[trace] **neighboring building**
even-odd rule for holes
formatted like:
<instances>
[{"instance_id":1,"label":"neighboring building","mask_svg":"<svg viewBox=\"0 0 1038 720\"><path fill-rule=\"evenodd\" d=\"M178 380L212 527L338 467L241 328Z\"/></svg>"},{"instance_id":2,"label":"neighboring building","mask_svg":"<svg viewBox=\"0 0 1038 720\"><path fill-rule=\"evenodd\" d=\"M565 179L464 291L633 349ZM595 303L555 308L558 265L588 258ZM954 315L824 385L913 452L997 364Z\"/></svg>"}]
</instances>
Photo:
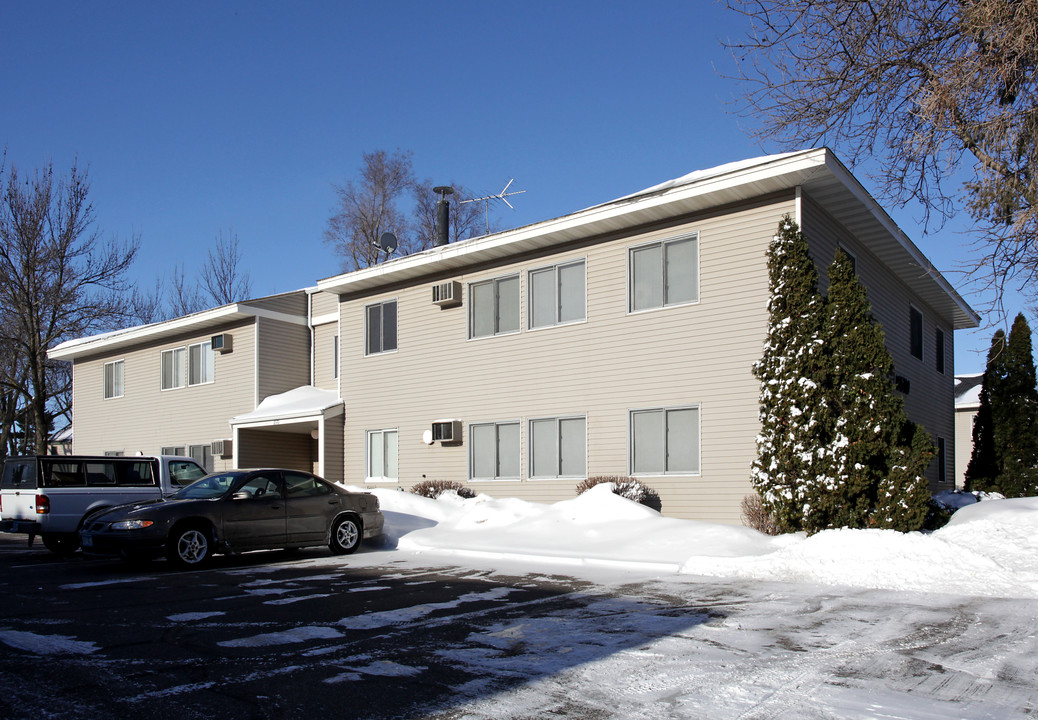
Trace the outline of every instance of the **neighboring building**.
<instances>
[{"instance_id":1,"label":"neighboring building","mask_svg":"<svg viewBox=\"0 0 1038 720\"><path fill-rule=\"evenodd\" d=\"M189 454L210 470L230 468L237 461L252 465L277 464L284 455L318 457L307 426L304 440L275 429L259 429L234 444L228 419L256 409L261 400L311 382L310 351L309 294L298 291L225 306L166 321L67 342L50 351L50 358L73 361L74 451L79 454Z\"/></svg>"},{"instance_id":2,"label":"neighboring building","mask_svg":"<svg viewBox=\"0 0 1038 720\"><path fill-rule=\"evenodd\" d=\"M73 429L71 424L51 434L48 440L48 454L55 455L68 455L72 453L72 443Z\"/></svg>"},{"instance_id":3,"label":"neighboring building","mask_svg":"<svg viewBox=\"0 0 1038 720\"><path fill-rule=\"evenodd\" d=\"M963 488L965 484L965 475L973 450L973 426L980 404L980 394L984 373L955 375L955 482L957 488Z\"/></svg>"},{"instance_id":4,"label":"neighboring building","mask_svg":"<svg viewBox=\"0 0 1038 720\"><path fill-rule=\"evenodd\" d=\"M120 445L151 451L167 437L232 438L233 456L224 463L299 465L309 447L309 462L327 476L358 485L406 488L424 479L456 479L481 492L548 502L569 498L580 479L597 475L634 475L659 491L666 515L737 523L755 452L759 386L751 371L766 337L768 291L766 251L783 215L793 216L807 237L822 279L838 245L851 255L885 333L909 415L931 432L942 456L929 469L933 488L950 487L954 473L953 330L977 326L977 316L829 150L818 149L739 162L697 173L561 218L433 249L317 282L317 288L284 297L305 297L305 308L281 324L307 330L279 343L254 343L245 329L269 320L254 302L216 309L212 324L196 316L62 345L51 355L75 361L77 452L96 452ZM158 379L162 352L196 343L214 332L233 334L236 359L218 355L213 386L170 393L149 392L121 405L103 399L109 363L132 360L135 377ZM225 363L241 362L281 380L279 387L253 382L242 368L219 394ZM206 422L172 433L165 419L192 413Z\"/></svg>"}]
</instances>

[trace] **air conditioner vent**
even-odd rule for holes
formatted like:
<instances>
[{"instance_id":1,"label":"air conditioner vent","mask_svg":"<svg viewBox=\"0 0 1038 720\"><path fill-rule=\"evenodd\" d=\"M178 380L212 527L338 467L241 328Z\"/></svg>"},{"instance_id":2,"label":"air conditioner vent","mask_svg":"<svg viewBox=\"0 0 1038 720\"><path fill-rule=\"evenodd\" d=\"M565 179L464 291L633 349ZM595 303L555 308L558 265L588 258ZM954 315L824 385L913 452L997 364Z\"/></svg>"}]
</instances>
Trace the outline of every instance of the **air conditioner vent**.
<instances>
[{"instance_id":1,"label":"air conditioner vent","mask_svg":"<svg viewBox=\"0 0 1038 720\"><path fill-rule=\"evenodd\" d=\"M211 349L215 352L224 353L231 352L232 348L232 335L225 333L223 334L215 335L211 337Z\"/></svg>"},{"instance_id":2,"label":"air conditioner vent","mask_svg":"<svg viewBox=\"0 0 1038 720\"><path fill-rule=\"evenodd\" d=\"M462 304L461 287L460 281L450 281L432 286L432 302L441 307L449 307Z\"/></svg>"},{"instance_id":3,"label":"air conditioner vent","mask_svg":"<svg viewBox=\"0 0 1038 720\"><path fill-rule=\"evenodd\" d=\"M222 439L220 440L216 440L211 443L211 455L219 457L228 457L232 455L232 439Z\"/></svg>"},{"instance_id":4,"label":"air conditioner vent","mask_svg":"<svg viewBox=\"0 0 1038 720\"><path fill-rule=\"evenodd\" d=\"M431 430L432 434L432 441L442 443L452 444L461 443L461 421L457 420L442 420L433 422Z\"/></svg>"}]
</instances>

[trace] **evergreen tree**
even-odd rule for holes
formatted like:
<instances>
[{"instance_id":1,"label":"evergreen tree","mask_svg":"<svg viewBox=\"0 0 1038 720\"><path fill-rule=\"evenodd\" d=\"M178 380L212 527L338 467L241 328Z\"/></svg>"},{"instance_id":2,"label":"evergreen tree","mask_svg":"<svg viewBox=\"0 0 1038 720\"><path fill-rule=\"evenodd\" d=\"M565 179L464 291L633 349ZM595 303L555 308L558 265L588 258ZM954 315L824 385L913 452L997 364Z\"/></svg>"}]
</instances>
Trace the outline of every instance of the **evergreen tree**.
<instances>
[{"instance_id":1,"label":"evergreen tree","mask_svg":"<svg viewBox=\"0 0 1038 720\"><path fill-rule=\"evenodd\" d=\"M985 372L982 380L978 413L975 417L972 431L973 451L965 473L965 488L970 491L993 491L1000 470L994 440L994 423L991 400L993 388L998 396L998 386L1001 382L1000 359L1005 350L1005 333L1000 329L994 334L987 358Z\"/></svg>"},{"instance_id":2,"label":"evergreen tree","mask_svg":"<svg viewBox=\"0 0 1038 720\"><path fill-rule=\"evenodd\" d=\"M990 389L993 437L999 473L992 489L1008 497L1017 497L1036 494L1038 490L1038 393L1031 341L1031 331L1025 317L1021 314L1016 317L1005 345L1005 352L999 358L994 375L998 382Z\"/></svg>"},{"instance_id":3,"label":"evergreen tree","mask_svg":"<svg viewBox=\"0 0 1038 720\"><path fill-rule=\"evenodd\" d=\"M761 359L752 370L761 383L760 412L761 432L757 439L758 455L751 470L751 481L766 510L772 514L781 532L801 530L805 498L803 478L814 477L817 445L813 440L821 430L817 410L824 408L819 381L819 367L824 350L819 336L822 302L817 290L817 272L808 252L807 243L795 222L787 216L780 221L778 231L769 247L768 258L770 296L768 333Z\"/></svg>"},{"instance_id":4,"label":"evergreen tree","mask_svg":"<svg viewBox=\"0 0 1038 720\"><path fill-rule=\"evenodd\" d=\"M883 331L872 317L866 292L856 275L851 259L839 249L829 269L829 288L822 336L828 349L825 384L835 428L832 441L823 447L830 462L830 471L816 480L811 506L815 509L806 520L806 530L815 531L830 527L892 527L906 531L921 528L930 494L924 473L933 454L932 446L926 433L906 418L902 397L893 385L893 361L885 344Z\"/></svg>"}]
</instances>

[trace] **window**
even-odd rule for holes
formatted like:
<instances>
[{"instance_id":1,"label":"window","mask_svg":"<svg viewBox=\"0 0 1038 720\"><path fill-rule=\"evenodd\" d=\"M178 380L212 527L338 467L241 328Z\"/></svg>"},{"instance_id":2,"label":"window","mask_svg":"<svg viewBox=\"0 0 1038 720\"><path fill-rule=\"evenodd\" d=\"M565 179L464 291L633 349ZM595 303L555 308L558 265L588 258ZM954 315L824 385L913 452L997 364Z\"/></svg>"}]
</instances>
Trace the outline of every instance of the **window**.
<instances>
[{"instance_id":1,"label":"window","mask_svg":"<svg viewBox=\"0 0 1038 720\"><path fill-rule=\"evenodd\" d=\"M161 390L185 387L187 383L187 349L182 347L161 352Z\"/></svg>"},{"instance_id":2,"label":"window","mask_svg":"<svg viewBox=\"0 0 1038 720\"><path fill-rule=\"evenodd\" d=\"M529 296L529 328L537 328L581 321L586 319L586 284L585 261L579 261L530 271L528 279Z\"/></svg>"},{"instance_id":3,"label":"window","mask_svg":"<svg viewBox=\"0 0 1038 720\"><path fill-rule=\"evenodd\" d=\"M397 350L397 302L393 300L366 306L366 347L365 351L367 355Z\"/></svg>"},{"instance_id":4,"label":"window","mask_svg":"<svg viewBox=\"0 0 1038 720\"><path fill-rule=\"evenodd\" d=\"M910 307L910 348L912 356L921 360L923 357L923 317L920 311L913 307Z\"/></svg>"},{"instance_id":5,"label":"window","mask_svg":"<svg viewBox=\"0 0 1038 720\"><path fill-rule=\"evenodd\" d=\"M938 482L941 484L945 484L947 480L946 447L946 440L942 437L937 437L937 444Z\"/></svg>"},{"instance_id":6,"label":"window","mask_svg":"<svg viewBox=\"0 0 1038 720\"><path fill-rule=\"evenodd\" d=\"M559 477L586 477L586 417L565 417L537 419L531 420L529 432L530 454L530 477L550 478Z\"/></svg>"},{"instance_id":7,"label":"window","mask_svg":"<svg viewBox=\"0 0 1038 720\"><path fill-rule=\"evenodd\" d=\"M367 438L368 457L367 462L367 479L371 481L396 481L398 477L398 431L394 429L368 431Z\"/></svg>"},{"instance_id":8,"label":"window","mask_svg":"<svg viewBox=\"0 0 1038 720\"><path fill-rule=\"evenodd\" d=\"M104 380L104 399L118 398L123 396L124 388L124 360L120 360L112 362L105 363L103 368Z\"/></svg>"},{"instance_id":9,"label":"window","mask_svg":"<svg viewBox=\"0 0 1038 720\"><path fill-rule=\"evenodd\" d=\"M214 381L214 353L209 340L201 343L192 345L188 347L189 361L189 385L194 385L210 383Z\"/></svg>"},{"instance_id":10,"label":"window","mask_svg":"<svg viewBox=\"0 0 1038 720\"><path fill-rule=\"evenodd\" d=\"M283 473L285 482L286 494L289 497L297 497L320 496L332 494L334 492L332 488L316 479L314 476L300 472L286 471Z\"/></svg>"},{"instance_id":11,"label":"window","mask_svg":"<svg viewBox=\"0 0 1038 720\"><path fill-rule=\"evenodd\" d=\"M337 335L333 337L332 344L332 366L333 378L339 378L339 336Z\"/></svg>"},{"instance_id":12,"label":"window","mask_svg":"<svg viewBox=\"0 0 1038 720\"><path fill-rule=\"evenodd\" d=\"M683 407L632 411L630 433L631 441L631 473L637 475L658 475L676 473L700 473L700 412L698 407Z\"/></svg>"},{"instance_id":13,"label":"window","mask_svg":"<svg viewBox=\"0 0 1038 720\"><path fill-rule=\"evenodd\" d=\"M192 445L188 446L188 451L187 455L193 459L208 472L212 472L214 468L210 444L203 444L199 445Z\"/></svg>"},{"instance_id":14,"label":"window","mask_svg":"<svg viewBox=\"0 0 1038 720\"><path fill-rule=\"evenodd\" d=\"M503 423L487 423L470 425L470 478L475 479L518 479L520 475L520 426L518 422L505 422Z\"/></svg>"},{"instance_id":15,"label":"window","mask_svg":"<svg viewBox=\"0 0 1038 720\"><path fill-rule=\"evenodd\" d=\"M518 276L508 276L470 285L470 338L486 337L506 333L518 332L520 319L519 302L519 293L520 281Z\"/></svg>"},{"instance_id":16,"label":"window","mask_svg":"<svg viewBox=\"0 0 1038 720\"><path fill-rule=\"evenodd\" d=\"M936 329L935 334L935 368L938 373L945 374L945 335L942 329Z\"/></svg>"},{"instance_id":17,"label":"window","mask_svg":"<svg viewBox=\"0 0 1038 720\"><path fill-rule=\"evenodd\" d=\"M633 312L699 301L698 235L690 235L631 248L629 252L629 310Z\"/></svg>"},{"instance_id":18,"label":"window","mask_svg":"<svg viewBox=\"0 0 1038 720\"><path fill-rule=\"evenodd\" d=\"M165 446L160 449L160 454L182 457L187 457L186 446Z\"/></svg>"}]
</instances>

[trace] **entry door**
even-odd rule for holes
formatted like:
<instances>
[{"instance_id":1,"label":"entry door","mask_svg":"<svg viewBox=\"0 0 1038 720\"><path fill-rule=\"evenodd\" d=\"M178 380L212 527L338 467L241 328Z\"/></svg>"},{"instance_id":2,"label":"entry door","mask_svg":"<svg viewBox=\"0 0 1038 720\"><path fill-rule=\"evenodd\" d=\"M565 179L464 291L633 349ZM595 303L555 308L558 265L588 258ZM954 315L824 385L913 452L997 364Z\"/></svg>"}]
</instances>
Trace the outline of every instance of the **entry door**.
<instances>
[{"instance_id":1,"label":"entry door","mask_svg":"<svg viewBox=\"0 0 1038 720\"><path fill-rule=\"evenodd\" d=\"M232 494L237 497L225 500L224 523L224 536L233 550L266 547L280 547L286 545L286 507L283 496L283 483L280 471L263 471L253 475ZM243 499L242 494L249 495Z\"/></svg>"}]
</instances>

